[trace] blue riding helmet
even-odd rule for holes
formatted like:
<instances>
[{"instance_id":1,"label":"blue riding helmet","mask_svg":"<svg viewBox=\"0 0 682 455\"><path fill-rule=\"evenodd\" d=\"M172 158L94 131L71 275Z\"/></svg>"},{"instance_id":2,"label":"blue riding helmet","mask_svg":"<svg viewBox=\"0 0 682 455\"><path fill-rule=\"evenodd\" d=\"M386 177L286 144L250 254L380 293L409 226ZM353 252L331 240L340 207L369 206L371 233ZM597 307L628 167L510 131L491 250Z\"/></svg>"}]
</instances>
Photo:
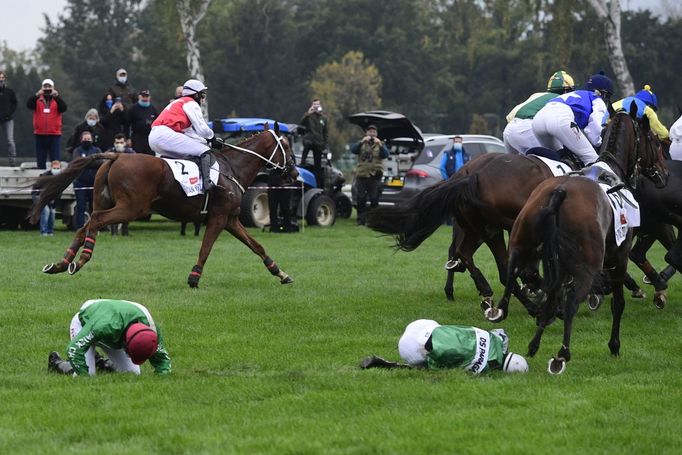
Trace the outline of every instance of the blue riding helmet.
<instances>
[{"instance_id":1,"label":"blue riding helmet","mask_svg":"<svg viewBox=\"0 0 682 455\"><path fill-rule=\"evenodd\" d=\"M638 100L639 99L644 102L655 110L658 108L657 103L657 98L655 94L651 91L651 87L648 84L644 86L644 89L636 93L635 96Z\"/></svg>"},{"instance_id":2,"label":"blue riding helmet","mask_svg":"<svg viewBox=\"0 0 682 455\"><path fill-rule=\"evenodd\" d=\"M606 76L603 71L598 72L600 73L590 76L586 84L586 88L591 91L595 90L599 90L601 92L605 92L609 94L609 95L613 93L613 82Z\"/></svg>"}]
</instances>

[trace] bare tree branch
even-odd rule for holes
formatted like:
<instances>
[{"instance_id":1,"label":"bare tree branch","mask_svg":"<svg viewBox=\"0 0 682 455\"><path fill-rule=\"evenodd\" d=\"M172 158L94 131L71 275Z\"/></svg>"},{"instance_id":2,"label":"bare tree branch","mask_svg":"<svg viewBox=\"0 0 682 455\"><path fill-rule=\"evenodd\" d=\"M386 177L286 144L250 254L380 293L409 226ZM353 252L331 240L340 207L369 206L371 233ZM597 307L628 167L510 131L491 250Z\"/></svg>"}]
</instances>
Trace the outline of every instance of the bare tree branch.
<instances>
[{"instance_id":1,"label":"bare tree branch","mask_svg":"<svg viewBox=\"0 0 682 455\"><path fill-rule=\"evenodd\" d=\"M196 34L197 25L204 17L212 0L176 0L176 6L180 19L181 28L185 38L185 45L187 50L187 54L186 58L188 71L191 77L206 82L201 63L201 57ZM202 105L202 111L206 119L208 119L208 97Z\"/></svg>"}]
</instances>

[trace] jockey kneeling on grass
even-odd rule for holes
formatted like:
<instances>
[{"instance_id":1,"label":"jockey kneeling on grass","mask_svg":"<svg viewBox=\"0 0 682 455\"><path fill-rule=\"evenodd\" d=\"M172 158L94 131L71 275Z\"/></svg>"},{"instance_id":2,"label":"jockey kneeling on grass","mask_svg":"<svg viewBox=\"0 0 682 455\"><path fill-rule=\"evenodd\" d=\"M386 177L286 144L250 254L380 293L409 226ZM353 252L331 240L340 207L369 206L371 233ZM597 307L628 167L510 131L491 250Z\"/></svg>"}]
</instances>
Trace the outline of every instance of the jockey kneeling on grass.
<instances>
[{"instance_id":1,"label":"jockey kneeling on grass","mask_svg":"<svg viewBox=\"0 0 682 455\"><path fill-rule=\"evenodd\" d=\"M601 133L603 121L607 111L606 103L610 102L610 97L613 92L613 82L601 72L590 77L586 84L586 90L579 90L559 96L549 101L535 116L532 123L533 132L542 146L558 152L562 149L567 149L571 152L586 165L593 163L599 158L596 151L601 145Z\"/></svg>"},{"instance_id":2,"label":"jockey kneeling on grass","mask_svg":"<svg viewBox=\"0 0 682 455\"><path fill-rule=\"evenodd\" d=\"M183 85L181 97L171 101L153 123L149 138L149 143L152 150L157 153L175 158L200 157L200 165L204 191L209 191L213 186L210 180L210 172L211 160L209 144L217 149L221 148L221 144L205 121L200 106L206 97L207 88L202 82L195 79L190 79Z\"/></svg>"}]
</instances>

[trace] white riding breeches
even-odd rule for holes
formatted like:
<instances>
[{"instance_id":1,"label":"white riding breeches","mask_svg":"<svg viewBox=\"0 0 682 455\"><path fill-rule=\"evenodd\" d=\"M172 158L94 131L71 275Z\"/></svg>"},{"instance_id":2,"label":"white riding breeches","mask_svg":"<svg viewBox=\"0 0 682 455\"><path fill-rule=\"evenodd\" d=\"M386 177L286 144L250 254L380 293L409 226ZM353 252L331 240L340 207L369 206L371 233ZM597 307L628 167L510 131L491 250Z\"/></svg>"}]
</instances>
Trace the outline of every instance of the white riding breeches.
<instances>
[{"instance_id":1,"label":"white riding breeches","mask_svg":"<svg viewBox=\"0 0 682 455\"><path fill-rule=\"evenodd\" d=\"M205 140L198 137L194 138L183 133L179 133L168 127L162 125L152 127L149 137L149 144L151 149L157 154L174 158L184 158L188 156L199 156L210 149Z\"/></svg>"},{"instance_id":2,"label":"white riding breeches","mask_svg":"<svg viewBox=\"0 0 682 455\"><path fill-rule=\"evenodd\" d=\"M670 146L669 151L672 160L682 160L682 140L673 139Z\"/></svg>"},{"instance_id":3,"label":"white riding breeches","mask_svg":"<svg viewBox=\"0 0 682 455\"><path fill-rule=\"evenodd\" d=\"M114 369L119 372L131 372L138 375L140 374L140 366L133 363L131 359L123 349L111 349L106 347L100 346L112 362ZM96 374L95 359L95 347L91 346L86 353L85 358L88 369L91 376ZM82 329L82 325L77 312L70 323L70 336L72 340L80 331Z\"/></svg>"},{"instance_id":4,"label":"white riding breeches","mask_svg":"<svg viewBox=\"0 0 682 455\"><path fill-rule=\"evenodd\" d=\"M541 145L551 149L557 151L565 147L575 154L585 165L592 163L598 159L598 155L594 148L585 135L577 126L571 126L574 121L574 116L573 112L569 106L560 102L550 102L541 109L535 116L532 122L532 129L535 136Z\"/></svg>"},{"instance_id":5,"label":"white riding breeches","mask_svg":"<svg viewBox=\"0 0 682 455\"><path fill-rule=\"evenodd\" d=\"M508 123L503 132L503 138L506 149L509 153L518 154L525 154L529 149L542 146L533 133L532 124L533 119L521 119L515 118L509 123Z\"/></svg>"}]
</instances>

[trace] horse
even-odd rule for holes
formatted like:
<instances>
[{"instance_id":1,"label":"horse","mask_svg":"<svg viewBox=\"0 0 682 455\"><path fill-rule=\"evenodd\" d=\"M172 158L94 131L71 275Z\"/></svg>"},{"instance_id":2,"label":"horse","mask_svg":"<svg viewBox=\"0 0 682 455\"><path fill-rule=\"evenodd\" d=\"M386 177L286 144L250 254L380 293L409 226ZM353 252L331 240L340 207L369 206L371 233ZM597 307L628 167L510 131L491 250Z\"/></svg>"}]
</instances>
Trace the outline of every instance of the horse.
<instances>
[{"instance_id":1,"label":"horse","mask_svg":"<svg viewBox=\"0 0 682 455\"><path fill-rule=\"evenodd\" d=\"M449 257L458 257L469 272L482 299L481 306L484 310L494 306L492 288L475 264L473 257L478 248L484 243L489 247L496 262L501 283L505 286L507 252L503 231L510 231L514 221L533 190L544 180L554 175L539 158L529 155L487 154L471 160L449 179L426 189L412 198L392 207L378 207L368 212L367 225L377 231L395 236L397 248L404 251L413 251L452 215L454 221L452 229L455 233ZM642 154L637 151L651 148L653 139L647 125L640 141L636 141L637 133L628 136L633 138L630 143L620 140L616 141L609 133L616 123L612 120L604 133L614 140L602 143L600 159L614 167L634 168L634 157ZM660 154L648 160L642 167L645 174L659 185L663 185L663 176L666 171L661 163ZM513 293L526 307L531 315L536 316L537 308L524 289L515 284ZM629 115L631 122L623 122L628 126L619 130L621 135L637 129L634 109ZM452 276L449 275L445 290L447 298L453 297ZM611 118L628 116L626 112L613 113Z\"/></svg>"},{"instance_id":2,"label":"horse","mask_svg":"<svg viewBox=\"0 0 682 455\"><path fill-rule=\"evenodd\" d=\"M293 279L281 269L266 253L264 249L248 232L239 220L240 206L245 189L251 184L264 164L279 171L290 180L298 176L288 139L280 134L279 124L275 122L274 131L265 126L264 131L251 136L236 145L224 144L221 150L213 153L219 166L218 188L211 191L207 199L201 195L187 197L173 176L172 170L162 159L144 154L128 154L100 153L75 160L59 175L47 178L39 199L32 209L30 217L35 223L43 206L62 191L88 167L101 164L95 178L93 212L87 224L77 231L73 241L60 262L45 265L42 272L52 274L67 271L73 275L91 259L98 231L104 226L134 220L150 214L153 210L168 218L179 221L198 222L205 220L206 226L198 258L188 277L188 286L197 288L207 259L214 243L224 228L260 257L271 274L279 278L282 284L292 283ZM81 246L83 248L78 261L73 262Z\"/></svg>"}]
</instances>

